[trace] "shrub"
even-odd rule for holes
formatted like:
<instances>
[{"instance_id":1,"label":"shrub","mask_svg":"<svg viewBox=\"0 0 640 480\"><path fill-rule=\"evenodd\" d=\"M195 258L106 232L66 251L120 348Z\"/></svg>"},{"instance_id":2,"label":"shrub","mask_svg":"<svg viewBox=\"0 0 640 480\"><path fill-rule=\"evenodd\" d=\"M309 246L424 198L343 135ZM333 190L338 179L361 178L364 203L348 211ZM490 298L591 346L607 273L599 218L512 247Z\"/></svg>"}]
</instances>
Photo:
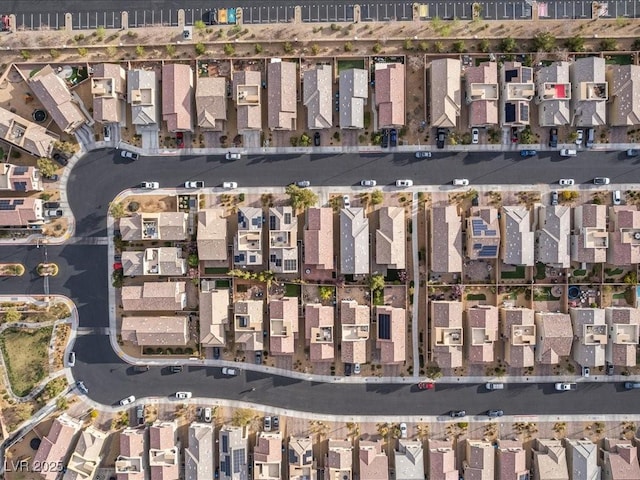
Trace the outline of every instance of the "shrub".
<instances>
[{"instance_id":1,"label":"shrub","mask_svg":"<svg viewBox=\"0 0 640 480\"><path fill-rule=\"evenodd\" d=\"M293 48L292 44L288 41L286 41L283 45L283 47L284 53L289 54L290 54L293 52Z\"/></svg>"},{"instance_id":2,"label":"shrub","mask_svg":"<svg viewBox=\"0 0 640 480\"><path fill-rule=\"evenodd\" d=\"M22 50L20 53L20 54L23 59L24 60L28 60L31 58L31 54L30 52L26 50Z\"/></svg>"},{"instance_id":3,"label":"shrub","mask_svg":"<svg viewBox=\"0 0 640 480\"><path fill-rule=\"evenodd\" d=\"M131 212L133 213L139 210L140 206L141 205L137 202L133 201L129 203L127 209Z\"/></svg>"},{"instance_id":4,"label":"shrub","mask_svg":"<svg viewBox=\"0 0 640 480\"><path fill-rule=\"evenodd\" d=\"M145 52L145 50L143 46L142 45L138 45L135 49L136 56L140 57L144 56Z\"/></svg>"},{"instance_id":5,"label":"shrub","mask_svg":"<svg viewBox=\"0 0 640 480\"><path fill-rule=\"evenodd\" d=\"M318 55L320 48L318 44L313 44L311 48L313 55Z\"/></svg>"},{"instance_id":6,"label":"shrub","mask_svg":"<svg viewBox=\"0 0 640 480\"><path fill-rule=\"evenodd\" d=\"M194 46L196 55L202 55L206 52L206 48L204 44L201 41Z\"/></svg>"},{"instance_id":7,"label":"shrub","mask_svg":"<svg viewBox=\"0 0 640 480\"><path fill-rule=\"evenodd\" d=\"M382 50L382 45L378 42L376 42L372 48L373 52L377 54L381 52Z\"/></svg>"},{"instance_id":8,"label":"shrub","mask_svg":"<svg viewBox=\"0 0 640 480\"><path fill-rule=\"evenodd\" d=\"M234 55L235 53L235 48L232 44L226 43L223 48L225 55L230 56Z\"/></svg>"},{"instance_id":9,"label":"shrub","mask_svg":"<svg viewBox=\"0 0 640 480\"><path fill-rule=\"evenodd\" d=\"M257 55L258 54L262 53L263 49L262 45L260 44L255 44L254 47L254 51Z\"/></svg>"},{"instance_id":10,"label":"shrub","mask_svg":"<svg viewBox=\"0 0 640 480\"><path fill-rule=\"evenodd\" d=\"M50 52L50 56L54 59L56 59L60 57L60 51L56 49L51 49Z\"/></svg>"},{"instance_id":11,"label":"shrub","mask_svg":"<svg viewBox=\"0 0 640 480\"><path fill-rule=\"evenodd\" d=\"M351 52L353 50L353 46L352 42L346 42L344 45L344 51L347 52Z\"/></svg>"},{"instance_id":12,"label":"shrub","mask_svg":"<svg viewBox=\"0 0 640 480\"><path fill-rule=\"evenodd\" d=\"M78 54L82 57L83 57L87 56L88 52L88 49L83 47L79 47L81 48L78 48Z\"/></svg>"}]
</instances>

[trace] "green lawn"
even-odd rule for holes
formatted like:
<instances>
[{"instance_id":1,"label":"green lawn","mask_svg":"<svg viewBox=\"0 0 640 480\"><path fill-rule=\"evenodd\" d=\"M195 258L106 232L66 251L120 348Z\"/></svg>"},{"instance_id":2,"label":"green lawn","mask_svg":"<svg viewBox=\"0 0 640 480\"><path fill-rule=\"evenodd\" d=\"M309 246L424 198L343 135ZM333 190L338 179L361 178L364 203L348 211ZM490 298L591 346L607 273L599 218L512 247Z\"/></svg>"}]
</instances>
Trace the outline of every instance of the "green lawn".
<instances>
[{"instance_id":1,"label":"green lawn","mask_svg":"<svg viewBox=\"0 0 640 480\"><path fill-rule=\"evenodd\" d=\"M230 286L230 281L228 280L216 280L215 282L216 288L229 288Z\"/></svg>"},{"instance_id":2,"label":"green lawn","mask_svg":"<svg viewBox=\"0 0 640 480\"><path fill-rule=\"evenodd\" d=\"M577 277L582 277L586 276L587 272L586 270L581 269L577 269L573 271L572 276Z\"/></svg>"},{"instance_id":3,"label":"green lawn","mask_svg":"<svg viewBox=\"0 0 640 480\"><path fill-rule=\"evenodd\" d=\"M612 269L608 268L604 270L607 276L614 276L619 275L623 273L623 270L620 268Z\"/></svg>"},{"instance_id":4,"label":"green lawn","mask_svg":"<svg viewBox=\"0 0 640 480\"><path fill-rule=\"evenodd\" d=\"M360 69L364 69L364 59L349 59L347 60L338 60L338 74L343 70L354 69L352 68Z\"/></svg>"},{"instance_id":5,"label":"green lawn","mask_svg":"<svg viewBox=\"0 0 640 480\"><path fill-rule=\"evenodd\" d=\"M475 300L482 301L486 300L486 295L484 294L467 294L466 299L469 300Z\"/></svg>"},{"instance_id":6,"label":"green lawn","mask_svg":"<svg viewBox=\"0 0 640 480\"><path fill-rule=\"evenodd\" d=\"M631 55L608 55L604 58L606 58L606 64L629 65L633 63Z\"/></svg>"},{"instance_id":7,"label":"green lawn","mask_svg":"<svg viewBox=\"0 0 640 480\"><path fill-rule=\"evenodd\" d=\"M625 299L626 293L624 292L620 292L622 293L617 293L612 295L612 298L615 299Z\"/></svg>"},{"instance_id":8,"label":"green lawn","mask_svg":"<svg viewBox=\"0 0 640 480\"><path fill-rule=\"evenodd\" d=\"M525 277L525 267L523 266L516 266L516 269L513 271L505 271L501 272L501 277L505 279L524 279Z\"/></svg>"},{"instance_id":9,"label":"green lawn","mask_svg":"<svg viewBox=\"0 0 640 480\"><path fill-rule=\"evenodd\" d=\"M7 367L9 380L14 393L19 396L23 396L29 393L38 383L44 379L48 371L48 346L52 333L52 326L35 330L26 330L14 328L7 330L0 335L0 343L5 363Z\"/></svg>"},{"instance_id":10,"label":"green lawn","mask_svg":"<svg viewBox=\"0 0 640 480\"><path fill-rule=\"evenodd\" d=\"M213 275L218 274L226 274L230 271L229 270L228 268L218 268L208 267L210 268L205 268L205 274Z\"/></svg>"},{"instance_id":11,"label":"green lawn","mask_svg":"<svg viewBox=\"0 0 640 480\"><path fill-rule=\"evenodd\" d=\"M539 262L537 263L536 264L536 270L535 279L540 280L542 280L546 278L546 267L544 263Z\"/></svg>"},{"instance_id":12,"label":"green lawn","mask_svg":"<svg viewBox=\"0 0 640 480\"><path fill-rule=\"evenodd\" d=\"M292 284L288 283L286 284L285 285L285 296L288 297L300 297L301 290L301 286L298 284Z\"/></svg>"}]
</instances>

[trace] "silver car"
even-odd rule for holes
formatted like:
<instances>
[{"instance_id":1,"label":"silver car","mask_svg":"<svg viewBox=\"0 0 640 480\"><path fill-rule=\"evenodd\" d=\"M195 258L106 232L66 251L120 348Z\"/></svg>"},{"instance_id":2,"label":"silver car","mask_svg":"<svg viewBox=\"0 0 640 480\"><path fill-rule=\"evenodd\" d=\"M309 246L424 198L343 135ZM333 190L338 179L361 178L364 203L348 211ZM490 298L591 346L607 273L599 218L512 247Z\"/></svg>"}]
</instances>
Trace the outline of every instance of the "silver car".
<instances>
[{"instance_id":1,"label":"silver car","mask_svg":"<svg viewBox=\"0 0 640 480\"><path fill-rule=\"evenodd\" d=\"M363 187L375 187L377 184L376 180L368 179L370 180L365 179L360 182L360 185Z\"/></svg>"}]
</instances>

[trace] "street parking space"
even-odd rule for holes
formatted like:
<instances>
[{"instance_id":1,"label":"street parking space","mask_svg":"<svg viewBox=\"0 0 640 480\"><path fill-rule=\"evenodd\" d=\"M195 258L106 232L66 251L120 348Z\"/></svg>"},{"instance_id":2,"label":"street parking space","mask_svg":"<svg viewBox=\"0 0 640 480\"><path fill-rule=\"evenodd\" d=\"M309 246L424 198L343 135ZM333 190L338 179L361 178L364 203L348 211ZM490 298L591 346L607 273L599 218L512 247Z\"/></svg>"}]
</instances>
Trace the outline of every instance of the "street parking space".
<instances>
[{"instance_id":1,"label":"street parking space","mask_svg":"<svg viewBox=\"0 0 640 480\"><path fill-rule=\"evenodd\" d=\"M565 18L578 19L588 19L592 17L592 8L590 2L565 0L557 0L538 3L538 15L540 19L561 19Z\"/></svg>"},{"instance_id":2,"label":"street parking space","mask_svg":"<svg viewBox=\"0 0 640 480\"><path fill-rule=\"evenodd\" d=\"M360 3L361 15L361 21L405 21L412 20L413 17L412 2L395 2L376 2Z\"/></svg>"},{"instance_id":3,"label":"street parking space","mask_svg":"<svg viewBox=\"0 0 640 480\"><path fill-rule=\"evenodd\" d=\"M303 22L354 22L354 10L353 5L334 5L326 3L324 4L305 5L301 7L301 16Z\"/></svg>"},{"instance_id":4,"label":"street parking space","mask_svg":"<svg viewBox=\"0 0 640 480\"><path fill-rule=\"evenodd\" d=\"M243 7L243 22L249 24L285 23L292 22L295 14L295 8L294 3L290 5L258 5Z\"/></svg>"}]
</instances>

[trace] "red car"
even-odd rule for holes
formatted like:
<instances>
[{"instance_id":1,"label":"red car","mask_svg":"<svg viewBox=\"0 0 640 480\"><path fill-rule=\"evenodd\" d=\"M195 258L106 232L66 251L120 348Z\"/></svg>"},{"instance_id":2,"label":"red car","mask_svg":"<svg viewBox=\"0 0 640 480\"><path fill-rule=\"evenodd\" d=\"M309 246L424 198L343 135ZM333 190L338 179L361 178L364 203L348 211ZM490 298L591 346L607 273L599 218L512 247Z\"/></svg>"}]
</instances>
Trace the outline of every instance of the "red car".
<instances>
[{"instance_id":1,"label":"red car","mask_svg":"<svg viewBox=\"0 0 640 480\"><path fill-rule=\"evenodd\" d=\"M419 390L429 390L434 389L435 385L434 383L430 382L421 382L417 385Z\"/></svg>"},{"instance_id":2,"label":"red car","mask_svg":"<svg viewBox=\"0 0 640 480\"><path fill-rule=\"evenodd\" d=\"M177 132L176 137L177 147L180 148L184 148L184 141L183 132Z\"/></svg>"},{"instance_id":3,"label":"red car","mask_svg":"<svg viewBox=\"0 0 640 480\"><path fill-rule=\"evenodd\" d=\"M113 264L113 269L117 271L118 270L123 270L123 264L121 262L117 262Z\"/></svg>"}]
</instances>

